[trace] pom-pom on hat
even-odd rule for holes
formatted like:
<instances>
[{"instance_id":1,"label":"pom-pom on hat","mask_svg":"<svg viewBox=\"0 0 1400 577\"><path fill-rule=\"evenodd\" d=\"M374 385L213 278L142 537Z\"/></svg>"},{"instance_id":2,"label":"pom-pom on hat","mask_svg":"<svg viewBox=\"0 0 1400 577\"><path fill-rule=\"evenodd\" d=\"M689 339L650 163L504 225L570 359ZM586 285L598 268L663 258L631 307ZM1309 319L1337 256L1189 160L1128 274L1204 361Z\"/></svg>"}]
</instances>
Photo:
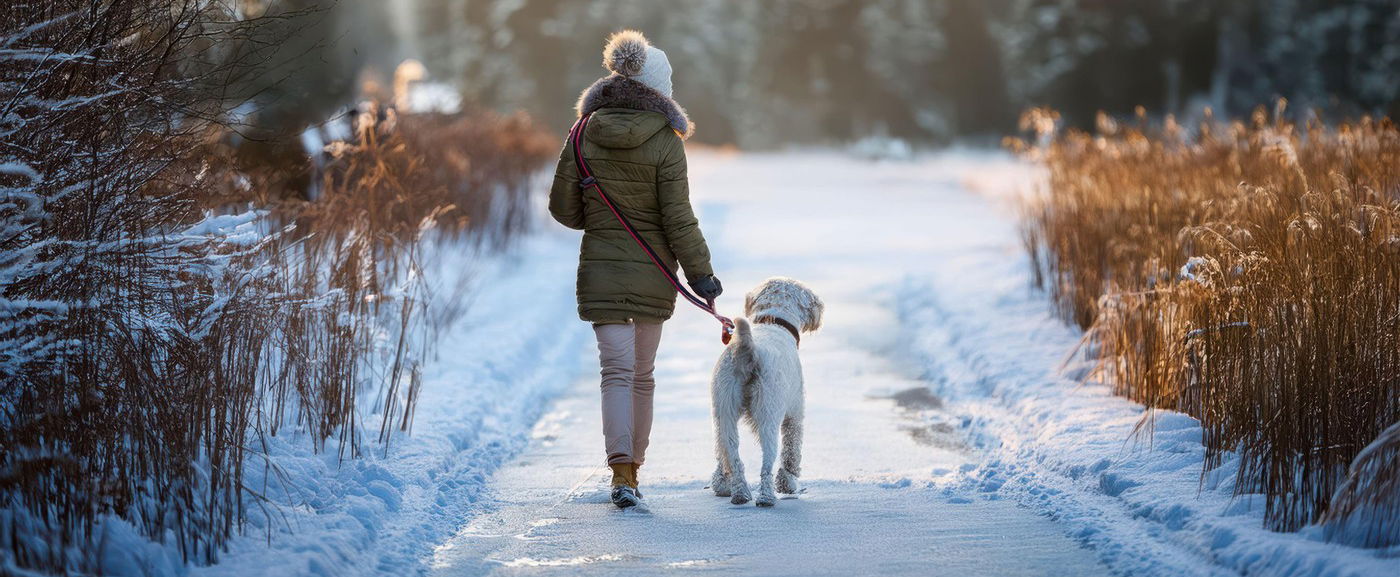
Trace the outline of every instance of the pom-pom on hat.
<instances>
[{"instance_id":1,"label":"pom-pom on hat","mask_svg":"<svg viewBox=\"0 0 1400 577\"><path fill-rule=\"evenodd\" d=\"M667 57L663 51L651 45L641 32L633 30L624 30L611 35L604 49L603 64L607 70L639 82L659 92L667 98L672 98L672 70Z\"/></svg>"}]
</instances>

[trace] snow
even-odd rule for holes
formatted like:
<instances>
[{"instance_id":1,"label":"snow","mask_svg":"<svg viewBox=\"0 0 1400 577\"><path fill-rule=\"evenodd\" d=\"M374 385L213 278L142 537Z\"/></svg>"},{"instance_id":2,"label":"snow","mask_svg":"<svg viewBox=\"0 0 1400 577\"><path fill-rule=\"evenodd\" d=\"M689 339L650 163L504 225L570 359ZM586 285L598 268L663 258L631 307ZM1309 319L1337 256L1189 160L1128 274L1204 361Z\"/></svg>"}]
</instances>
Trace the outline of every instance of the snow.
<instances>
[{"instance_id":1,"label":"snow","mask_svg":"<svg viewBox=\"0 0 1400 577\"><path fill-rule=\"evenodd\" d=\"M5 174L21 176L33 181L40 179L39 173L26 163L11 161L0 162L0 174Z\"/></svg>"},{"instance_id":2,"label":"snow","mask_svg":"<svg viewBox=\"0 0 1400 577\"><path fill-rule=\"evenodd\" d=\"M1230 497L1236 462L1231 460L1202 478L1201 428L1193 418L1167 411L1157 412L1151 437L1133 437L1143 407L1112 395L1100 384L1077 385L1075 377L1088 370L1088 361L1074 360L1062 376L1055 370L1079 336L1048 316L1040 294L1027 292L1014 259L999 265L969 257L953 258L953 273L910 282L903 287L900 308L910 346L925 362L935 390L960 399L951 409L965 415L970 437L994 439L999 447L958 485L963 490L992 490L1050 515L1116 570L1133 575L1219 574L1312 575L1387 575L1398 569L1390 554L1319 542L1316 530L1290 535L1262 529L1263 508L1258 496Z\"/></svg>"},{"instance_id":3,"label":"snow","mask_svg":"<svg viewBox=\"0 0 1400 577\"><path fill-rule=\"evenodd\" d=\"M898 409L901 392L925 389L868 348L896 319L858 304L859 291L838 289L840 281L804 268L829 304L847 304L843 311L830 307L826 330L802 340L809 395L802 495L783 499L772 509L733 505L704 488L713 469L707 374L720 347L712 320L688 310L666 325L658 367L657 420L649 456L641 470L642 488L650 514L616 510L608 501L594 376L581 377L535 430L533 447L496 476L483 513L435 551L429 574L438 577L533 574L552 567L567 575L653 575L680 569L740 575L1104 575L1108 571L1049 521L1008 501L958 498L929 485L939 472L945 476L971 460L972 452L955 436L921 426L914 407L931 405L914 400L910 409ZM728 243L716 252L726 263L721 269L743 287L771 267L761 254L745 259ZM752 437L745 434L744 457L754 467L758 457ZM707 226L713 222L707 208L700 217ZM878 323L867 323L867 312L879 317ZM580 362L591 371L592 358Z\"/></svg>"},{"instance_id":4,"label":"snow","mask_svg":"<svg viewBox=\"0 0 1400 577\"><path fill-rule=\"evenodd\" d=\"M313 452L311 440L296 432L259 440L269 458L248 463L247 486L267 499L250 503L250 527L216 566L192 569L116 524L107 524L110 573L118 575L403 575L564 574L653 575L674 570L763 575L1212 575L1355 576L1398 574L1400 550L1354 548L1326 542L1317 526L1292 535L1265 531L1258 497L1231 498L1234 461L1203 477L1199 424L1185 415L1158 411L1151 437L1133 436L1144 410L1097 383L1078 383L1089 367L1082 358L1064 359L1082 335L1051 316L1046 296L1030 288L1011 201L1040 173L999 154L963 150L879 163L838 153L740 154L696 151L690 159L692 194L726 288L720 311L736 315L744 291L769 275L798 277L824 297L828 310L824 330L801 341L809 406L802 492L770 509L732 505L704 489L713 467L707 381L720 346L714 320L683 305L665 329L658 366L657 421L641 483L650 512L619 511L607 503L592 331L574 314L573 287L578 234L548 226L515 253L479 263L470 254L446 255L436 270L469 270L469 279L431 275L440 291L468 281L468 312L440 338L438 358L428 365L412 432L351 461ZM756 472L756 443L745 433L744 457ZM237 230L232 221L205 223L210 230Z\"/></svg>"},{"instance_id":5,"label":"snow","mask_svg":"<svg viewBox=\"0 0 1400 577\"><path fill-rule=\"evenodd\" d=\"M265 438L268 463L250 463L247 484L269 498L268 510L250 506L251 530L235 540L223 563L190 571L190 575L346 575L411 574L426 554L425 545L449 536L476 505L488 476L525 446L529 431L547 402L573 376L575 355L588 331L583 323L559 323L558 318L576 319L572 287L554 281L573 274L572 238L546 233L525 243L520 252L484 262L473 260L469 252L445 256L438 269L470 271L471 278L439 277L437 290L453 290L452 283L469 282L470 308L441 339L438 358L428 366L411 434L396 437L388 450L368 444L361 458L338 462L335 452L314 453L310 439L296 434ZM363 420L377 423L378 415Z\"/></svg>"},{"instance_id":6,"label":"snow","mask_svg":"<svg viewBox=\"0 0 1400 577\"><path fill-rule=\"evenodd\" d=\"M821 154L701 156L692 160L693 193L726 283L736 293L770 274L802 278L822 294L830 312L824 332L802 341L809 400L805 493L769 511L732 506L702 489L712 465L705 388L707 371L718 350L706 318L684 312L668 325L658 375L658 422L643 480L651 515L610 510L606 503L592 378L585 378L557 405L531 451L501 472L492 491L496 503L437 550L433 576L535 573L548 566L568 567L568 574L655 574L665 569L692 568L761 575L954 574L1309 575L1391 575L1398 569L1393 553L1321 543L1315 530L1286 535L1265 531L1257 497L1230 498L1233 462L1211 473L1202 487L1200 426L1184 414L1158 412L1152 438L1133 437L1144 410L1095 383L1078 385L1087 361L1075 358L1064 375L1058 371L1081 334L1051 317L1045 295L1031 290L1010 201L1040 173L998 155L961 151L912 163L875 163Z\"/></svg>"},{"instance_id":7,"label":"snow","mask_svg":"<svg viewBox=\"0 0 1400 577\"><path fill-rule=\"evenodd\" d=\"M1009 500L945 489L966 471L976 470L980 452L955 431L956 418L897 357L899 320L892 306L899 281L961 225L934 234L926 215L941 211L956 224L963 208L986 203L965 191L944 162L872 163L837 154L805 153L774 155L692 155L692 196L729 293L719 303L726 312L740 304L744 290L772 274L800 278L828 303L824 330L801 341L808 402L802 495L782 500L771 510L732 505L703 488L714 466L708 404L708 373L721 347L712 320L684 309L666 326L658 365L657 420L641 484L652 513L640 515L608 506L593 376L582 377L550 413L531 450L501 472L491 492L497 502L437 549L431 576L536 573L545 565L567 566L569 574L649 575L680 569L761 575L1101 575L1109 570L1048 519ZM757 460L755 442L746 434L743 452L751 466Z\"/></svg>"},{"instance_id":8,"label":"snow","mask_svg":"<svg viewBox=\"0 0 1400 577\"><path fill-rule=\"evenodd\" d=\"M266 235L260 228L259 219L265 215L267 211L247 211L236 214L219 214L208 212L203 219L183 231L180 236L198 241L216 241L220 244L234 246L253 246L265 240Z\"/></svg>"},{"instance_id":9,"label":"snow","mask_svg":"<svg viewBox=\"0 0 1400 577\"><path fill-rule=\"evenodd\" d=\"M431 113L454 114L462 108L462 97L458 90L446 83L424 81L412 83L406 99L407 112L416 113Z\"/></svg>"},{"instance_id":10,"label":"snow","mask_svg":"<svg viewBox=\"0 0 1400 577\"><path fill-rule=\"evenodd\" d=\"M1082 335L1051 317L1044 294L1029 289L1026 261L1017 247L1014 223L1006 218L977 218L984 232L1001 240L986 244L976 240L946 256L924 273L911 275L898 290L897 306L909 357L923 362L923 373L935 393L952 400L949 411L961 414L965 436L996 448L956 486L958 490L994 492L1049 515L1117 572L1134 575L1230 574L1314 576L1393 575L1400 571L1399 550L1366 550L1322 542L1320 528L1312 527L1293 535L1263 530L1262 495L1230 496L1238 461L1230 458L1220 467L1203 475L1202 429L1197 421L1182 414L1158 410L1150 424L1152 435L1134 435L1145 414L1142 406L1114 396L1100 383L1079 384L1094 362L1085 358L1065 359Z\"/></svg>"}]
</instances>

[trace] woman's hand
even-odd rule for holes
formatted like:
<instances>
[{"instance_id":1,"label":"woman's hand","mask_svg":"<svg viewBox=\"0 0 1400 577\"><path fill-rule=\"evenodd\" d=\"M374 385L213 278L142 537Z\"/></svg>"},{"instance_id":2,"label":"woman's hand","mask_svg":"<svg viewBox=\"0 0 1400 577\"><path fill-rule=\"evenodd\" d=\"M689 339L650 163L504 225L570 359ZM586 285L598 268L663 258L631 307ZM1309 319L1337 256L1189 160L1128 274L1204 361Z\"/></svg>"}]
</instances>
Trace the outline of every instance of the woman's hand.
<instances>
[{"instance_id":1,"label":"woman's hand","mask_svg":"<svg viewBox=\"0 0 1400 577\"><path fill-rule=\"evenodd\" d=\"M707 300L712 300L718 298L723 292L722 286L719 280L713 275L708 275L689 283L692 290L700 297Z\"/></svg>"}]
</instances>

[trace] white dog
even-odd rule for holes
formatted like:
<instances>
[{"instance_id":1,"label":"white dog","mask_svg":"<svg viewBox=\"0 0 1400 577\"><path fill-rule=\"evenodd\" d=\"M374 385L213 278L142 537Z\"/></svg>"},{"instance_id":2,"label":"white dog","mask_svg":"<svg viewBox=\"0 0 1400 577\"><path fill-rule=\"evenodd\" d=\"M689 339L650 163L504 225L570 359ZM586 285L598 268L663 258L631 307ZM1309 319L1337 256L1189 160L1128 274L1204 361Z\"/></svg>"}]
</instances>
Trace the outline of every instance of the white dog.
<instances>
[{"instance_id":1,"label":"white dog","mask_svg":"<svg viewBox=\"0 0 1400 577\"><path fill-rule=\"evenodd\" d=\"M774 277L763 282L746 296L745 318L736 319L734 338L721 355L713 374L712 390L718 464L710 485L717 496L729 496L734 504L748 503L751 497L739 452L738 421L745 416L761 441L763 461L756 505L765 507L774 506L778 493L795 494L800 471L804 410L804 384L798 349L801 333L813 331L820 327L825 306L818 296L797 280ZM773 466L778 453L780 429L782 438L782 461L775 484Z\"/></svg>"}]
</instances>

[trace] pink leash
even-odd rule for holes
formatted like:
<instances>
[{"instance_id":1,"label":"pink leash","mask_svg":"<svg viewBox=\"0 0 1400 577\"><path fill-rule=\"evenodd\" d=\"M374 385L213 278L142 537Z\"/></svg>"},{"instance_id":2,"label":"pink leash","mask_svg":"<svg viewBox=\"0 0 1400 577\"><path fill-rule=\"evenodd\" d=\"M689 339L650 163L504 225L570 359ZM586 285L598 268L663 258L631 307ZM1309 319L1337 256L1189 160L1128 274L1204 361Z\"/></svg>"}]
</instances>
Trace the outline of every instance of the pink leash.
<instances>
[{"instance_id":1,"label":"pink leash","mask_svg":"<svg viewBox=\"0 0 1400 577\"><path fill-rule=\"evenodd\" d=\"M667 279L676 291L689 302L712 316L722 324L721 341L725 344L729 343L734 330L734 324L732 320L718 313L713 300L705 300L692 293L683 285L673 271L664 265L660 257L616 206L592 174L585 161L581 151L581 143L582 135L591 114L584 114L571 129L569 139L573 149L580 178L579 187L585 190L589 188L595 189L605 205L632 238Z\"/></svg>"}]
</instances>

